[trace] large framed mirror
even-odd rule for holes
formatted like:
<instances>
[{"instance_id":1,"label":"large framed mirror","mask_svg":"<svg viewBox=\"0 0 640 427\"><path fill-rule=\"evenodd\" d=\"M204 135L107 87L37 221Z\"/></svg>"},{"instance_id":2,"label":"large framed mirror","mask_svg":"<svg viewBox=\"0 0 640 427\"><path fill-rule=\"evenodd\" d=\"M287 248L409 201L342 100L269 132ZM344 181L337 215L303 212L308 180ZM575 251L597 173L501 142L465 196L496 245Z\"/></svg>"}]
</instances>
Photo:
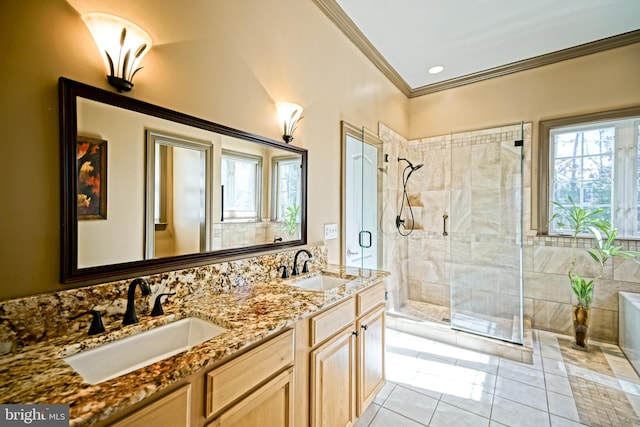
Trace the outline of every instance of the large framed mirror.
<instances>
[{"instance_id":1,"label":"large framed mirror","mask_svg":"<svg viewBox=\"0 0 640 427\"><path fill-rule=\"evenodd\" d=\"M162 271L306 244L307 240L307 150L238 130L64 78L59 78L62 187L61 282L68 283L125 277L136 274Z\"/></svg>"}]
</instances>

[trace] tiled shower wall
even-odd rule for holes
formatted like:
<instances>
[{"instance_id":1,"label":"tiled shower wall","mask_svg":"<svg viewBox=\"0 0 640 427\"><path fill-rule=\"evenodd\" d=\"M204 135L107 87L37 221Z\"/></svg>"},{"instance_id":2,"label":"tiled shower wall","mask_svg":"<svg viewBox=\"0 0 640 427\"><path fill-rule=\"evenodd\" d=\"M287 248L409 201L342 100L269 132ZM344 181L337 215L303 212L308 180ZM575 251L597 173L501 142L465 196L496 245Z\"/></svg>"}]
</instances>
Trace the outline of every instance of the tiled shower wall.
<instances>
[{"instance_id":1,"label":"tiled shower wall","mask_svg":"<svg viewBox=\"0 0 640 427\"><path fill-rule=\"evenodd\" d=\"M488 282L491 286L475 290L479 301L499 301L491 298L491 293L504 293L504 287L514 287L501 282L505 276L487 266L498 259L510 266L517 261L517 247L494 240L494 236L505 227L512 227L519 218L514 207L500 202L515 183L504 179L497 188L493 185L499 176L514 177L513 173L501 174L499 168L511 162L477 161L485 155L488 160L491 153L482 151L496 145L487 143L496 139L507 145L520 138L520 124L408 141L381 123L379 134L384 143L384 151L390 159L384 175L384 201L383 222L385 268L394 274L389 282L391 298L390 308L399 308L406 300L416 300L450 307L451 291L450 245L455 245L454 253L467 253L470 277L494 273L495 280ZM524 313L534 328L572 334L571 306L574 301L566 273L571 259L570 239L561 237L539 237L531 225L531 180L538 175L531 170L532 124L524 124L523 204L523 273ZM640 292L640 264L616 259L606 267L602 280L597 283L593 303L591 337L604 341L618 342L618 291ZM424 167L413 174L409 180L408 189L416 219L416 230L408 237L400 237L393 226L401 198L401 173L405 163L398 165L397 157L407 157L414 163L423 163ZM596 274L596 267L586 252L579 252L578 268L592 276ZM442 236L444 212L449 214L449 236ZM625 249L640 250L639 242L621 241ZM460 244L467 246L473 239L475 251L458 252ZM472 209L470 195L481 203ZM471 187L469 176L474 176L475 185ZM579 243L586 247L590 241L585 239ZM479 286L470 281L469 287Z\"/></svg>"}]
</instances>

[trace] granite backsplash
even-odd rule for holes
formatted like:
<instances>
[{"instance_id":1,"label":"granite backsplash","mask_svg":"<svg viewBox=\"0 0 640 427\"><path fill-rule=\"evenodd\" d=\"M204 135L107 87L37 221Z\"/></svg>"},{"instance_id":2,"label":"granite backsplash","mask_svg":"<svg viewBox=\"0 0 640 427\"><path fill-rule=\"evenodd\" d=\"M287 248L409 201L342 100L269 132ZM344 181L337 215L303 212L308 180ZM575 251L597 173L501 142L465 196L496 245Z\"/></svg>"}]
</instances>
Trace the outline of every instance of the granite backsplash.
<instances>
[{"instance_id":1,"label":"granite backsplash","mask_svg":"<svg viewBox=\"0 0 640 427\"><path fill-rule=\"evenodd\" d=\"M81 336L86 334L91 322L91 315L75 317L90 310L95 310L101 313L104 326L109 331L119 328L126 310L128 286L132 279L127 279L107 283L8 300L0 301L0 354L17 350L25 346L52 341L59 337L77 334ZM221 292L262 282L279 277L278 268L283 265L291 267L297 249L270 254L143 276L148 282L153 293L149 296L141 296L141 292L136 291L136 307L139 317L148 316L156 296L162 293L175 293L175 295L163 297L162 304L166 309L186 299L197 298L199 293L205 290ZM306 248L314 255L309 264L312 271L318 271L327 265L327 248L323 244Z\"/></svg>"}]
</instances>

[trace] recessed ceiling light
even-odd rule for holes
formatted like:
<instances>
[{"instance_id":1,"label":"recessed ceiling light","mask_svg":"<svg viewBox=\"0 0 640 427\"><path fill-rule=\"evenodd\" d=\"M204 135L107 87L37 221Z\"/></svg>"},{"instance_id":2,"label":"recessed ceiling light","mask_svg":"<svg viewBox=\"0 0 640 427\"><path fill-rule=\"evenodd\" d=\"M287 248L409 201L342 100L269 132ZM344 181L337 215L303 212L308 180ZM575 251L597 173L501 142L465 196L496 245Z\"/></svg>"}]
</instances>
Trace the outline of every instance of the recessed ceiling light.
<instances>
[{"instance_id":1,"label":"recessed ceiling light","mask_svg":"<svg viewBox=\"0 0 640 427\"><path fill-rule=\"evenodd\" d=\"M432 67L427 71L431 74L437 74L443 71L444 69L444 67L439 65L437 66Z\"/></svg>"}]
</instances>

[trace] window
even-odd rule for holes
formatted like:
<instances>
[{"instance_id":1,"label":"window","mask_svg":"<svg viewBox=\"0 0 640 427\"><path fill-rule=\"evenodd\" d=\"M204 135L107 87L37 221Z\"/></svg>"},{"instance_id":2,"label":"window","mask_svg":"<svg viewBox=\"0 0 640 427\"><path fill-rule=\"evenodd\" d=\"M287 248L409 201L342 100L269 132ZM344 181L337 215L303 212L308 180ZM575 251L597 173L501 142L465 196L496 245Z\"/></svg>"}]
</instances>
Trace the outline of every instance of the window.
<instances>
[{"instance_id":1,"label":"window","mask_svg":"<svg viewBox=\"0 0 640 427\"><path fill-rule=\"evenodd\" d=\"M289 207L293 208L300 205L301 173L301 160L298 156L297 158L273 158L273 187L275 190L273 194L273 218L277 221L283 221Z\"/></svg>"},{"instance_id":2,"label":"window","mask_svg":"<svg viewBox=\"0 0 640 427\"><path fill-rule=\"evenodd\" d=\"M603 115L582 116L577 118L541 122L540 126L541 132L540 163L544 170L544 163L548 165L548 174L541 173L542 180L541 191L539 200L541 204L539 214L541 222L554 215L554 201L564 204L569 204L571 200L581 207L588 208L599 208L603 210L602 217L611 222L614 227L618 228L618 236L622 238L640 238L640 146L639 142L640 126L640 107L607 113ZM548 235L565 235L570 231L561 229L555 221L548 225ZM629 111L636 114L628 116ZM543 182L546 174L547 183ZM540 224L542 231L545 224Z\"/></svg>"},{"instance_id":3,"label":"window","mask_svg":"<svg viewBox=\"0 0 640 427\"><path fill-rule=\"evenodd\" d=\"M223 187L223 220L237 220L256 221L260 220L260 214L259 210L260 202L260 188L262 164L261 158L244 154L228 152L223 152L221 164L221 183Z\"/></svg>"}]
</instances>

